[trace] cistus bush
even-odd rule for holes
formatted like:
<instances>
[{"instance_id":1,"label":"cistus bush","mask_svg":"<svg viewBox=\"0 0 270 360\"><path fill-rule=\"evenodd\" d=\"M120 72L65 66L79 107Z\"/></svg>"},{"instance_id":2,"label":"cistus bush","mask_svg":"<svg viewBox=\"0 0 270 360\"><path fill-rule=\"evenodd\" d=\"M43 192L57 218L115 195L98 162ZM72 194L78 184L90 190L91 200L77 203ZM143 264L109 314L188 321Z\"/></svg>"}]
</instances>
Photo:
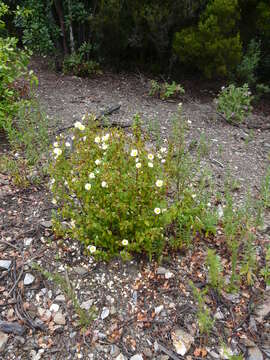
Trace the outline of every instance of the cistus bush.
<instances>
[{"instance_id":1,"label":"cistus bush","mask_svg":"<svg viewBox=\"0 0 270 360\"><path fill-rule=\"evenodd\" d=\"M211 78L215 76L227 76L234 70L241 60L242 52L242 46L237 24L240 17L237 0L215 0L209 2L205 10L201 15L197 26L193 26L186 28L181 31L176 33L173 43L173 48L178 57L180 62L187 65L191 64L198 69L203 72L206 77Z\"/></svg>"},{"instance_id":2,"label":"cistus bush","mask_svg":"<svg viewBox=\"0 0 270 360\"><path fill-rule=\"evenodd\" d=\"M244 118L250 114L252 109L251 102L254 98L251 94L248 84L245 84L241 87L236 87L233 83L227 87L222 88L218 97L215 101L217 105L217 111L221 113L225 117L228 122L234 123L239 123L243 122Z\"/></svg>"},{"instance_id":3,"label":"cistus bush","mask_svg":"<svg viewBox=\"0 0 270 360\"><path fill-rule=\"evenodd\" d=\"M54 144L53 153L54 159L50 168L51 184L51 189L53 196L53 203L57 205L57 210L54 215L54 227L58 232L62 232L85 245L90 253L94 254L98 258L107 259L120 254L125 258L134 253L145 253L151 258L155 255L159 256L165 245L165 227L170 221L170 211L167 201L167 191L169 184L168 169L171 155L171 151L164 147L158 148L148 148L144 139L141 135L138 127L133 128L133 134L127 135L123 130L111 129L106 131L97 127L93 121L89 120L90 124L86 126L76 121L72 140L64 141L59 138Z\"/></svg>"}]
</instances>

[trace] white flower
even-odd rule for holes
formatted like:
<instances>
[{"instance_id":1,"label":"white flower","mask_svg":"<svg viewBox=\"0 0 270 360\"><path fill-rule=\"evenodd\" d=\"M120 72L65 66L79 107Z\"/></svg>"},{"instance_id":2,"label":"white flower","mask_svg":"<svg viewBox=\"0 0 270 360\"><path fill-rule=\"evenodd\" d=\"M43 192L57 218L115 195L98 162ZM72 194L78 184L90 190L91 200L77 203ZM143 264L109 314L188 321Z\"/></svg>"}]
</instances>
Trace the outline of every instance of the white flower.
<instances>
[{"instance_id":1,"label":"white flower","mask_svg":"<svg viewBox=\"0 0 270 360\"><path fill-rule=\"evenodd\" d=\"M98 165L102 164L101 163L101 160L97 159L96 161L95 159L95 164Z\"/></svg>"},{"instance_id":2,"label":"white flower","mask_svg":"<svg viewBox=\"0 0 270 360\"><path fill-rule=\"evenodd\" d=\"M152 162L148 162L148 167L153 168L153 163Z\"/></svg>"},{"instance_id":3,"label":"white flower","mask_svg":"<svg viewBox=\"0 0 270 360\"><path fill-rule=\"evenodd\" d=\"M137 170L138 169L141 168L142 164L141 166L141 163L138 162L136 165Z\"/></svg>"},{"instance_id":4,"label":"white flower","mask_svg":"<svg viewBox=\"0 0 270 360\"><path fill-rule=\"evenodd\" d=\"M65 179L64 184L66 186L68 186L68 183Z\"/></svg>"},{"instance_id":5,"label":"white flower","mask_svg":"<svg viewBox=\"0 0 270 360\"><path fill-rule=\"evenodd\" d=\"M99 174L100 172L97 168L95 171L96 174Z\"/></svg>"},{"instance_id":6,"label":"white flower","mask_svg":"<svg viewBox=\"0 0 270 360\"><path fill-rule=\"evenodd\" d=\"M75 128L77 128L82 131L85 130L85 126L81 123L82 122L76 121L74 125Z\"/></svg>"},{"instance_id":7,"label":"white flower","mask_svg":"<svg viewBox=\"0 0 270 360\"><path fill-rule=\"evenodd\" d=\"M148 154L148 158L149 160L153 160L154 159L154 155L152 154Z\"/></svg>"},{"instance_id":8,"label":"white flower","mask_svg":"<svg viewBox=\"0 0 270 360\"><path fill-rule=\"evenodd\" d=\"M96 247L92 245L90 245L86 248L91 252L89 253L95 253L96 251Z\"/></svg>"},{"instance_id":9,"label":"white flower","mask_svg":"<svg viewBox=\"0 0 270 360\"><path fill-rule=\"evenodd\" d=\"M188 125L189 124L192 124L192 121L191 120L187 120Z\"/></svg>"},{"instance_id":10,"label":"white flower","mask_svg":"<svg viewBox=\"0 0 270 360\"><path fill-rule=\"evenodd\" d=\"M67 147L71 147L71 144L68 142L66 142L65 145Z\"/></svg>"},{"instance_id":11,"label":"white flower","mask_svg":"<svg viewBox=\"0 0 270 360\"><path fill-rule=\"evenodd\" d=\"M59 146L58 142L54 142L53 145L55 147L59 147Z\"/></svg>"},{"instance_id":12,"label":"white flower","mask_svg":"<svg viewBox=\"0 0 270 360\"><path fill-rule=\"evenodd\" d=\"M161 180L157 180L156 183L157 188L158 187L162 187L163 185L163 181Z\"/></svg>"},{"instance_id":13,"label":"white flower","mask_svg":"<svg viewBox=\"0 0 270 360\"><path fill-rule=\"evenodd\" d=\"M182 103L181 101L178 105L178 109L181 109L183 104Z\"/></svg>"},{"instance_id":14,"label":"white flower","mask_svg":"<svg viewBox=\"0 0 270 360\"><path fill-rule=\"evenodd\" d=\"M56 205L57 203L57 201L54 197L51 202L52 202L52 204Z\"/></svg>"},{"instance_id":15,"label":"white flower","mask_svg":"<svg viewBox=\"0 0 270 360\"><path fill-rule=\"evenodd\" d=\"M161 213L161 209L157 207L157 208L154 209L155 214L157 214L157 215Z\"/></svg>"},{"instance_id":16,"label":"white flower","mask_svg":"<svg viewBox=\"0 0 270 360\"><path fill-rule=\"evenodd\" d=\"M61 155L62 154L62 150L60 148L56 147L53 151L56 156L57 157Z\"/></svg>"},{"instance_id":17,"label":"white flower","mask_svg":"<svg viewBox=\"0 0 270 360\"><path fill-rule=\"evenodd\" d=\"M82 139L85 143L86 140L86 137L85 135Z\"/></svg>"},{"instance_id":18,"label":"white flower","mask_svg":"<svg viewBox=\"0 0 270 360\"><path fill-rule=\"evenodd\" d=\"M130 154L132 157L136 157L138 155L138 151L135 149L133 149Z\"/></svg>"},{"instance_id":19,"label":"white flower","mask_svg":"<svg viewBox=\"0 0 270 360\"><path fill-rule=\"evenodd\" d=\"M103 137L102 135L102 141L104 142L108 140L110 135L108 132L107 135L106 133Z\"/></svg>"},{"instance_id":20,"label":"white flower","mask_svg":"<svg viewBox=\"0 0 270 360\"><path fill-rule=\"evenodd\" d=\"M96 143L100 143L101 140L99 136L97 136L96 138L95 136L94 142Z\"/></svg>"},{"instance_id":21,"label":"white flower","mask_svg":"<svg viewBox=\"0 0 270 360\"><path fill-rule=\"evenodd\" d=\"M91 188L91 184L90 183L86 183L85 186L85 190L89 191Z\"/></svg>"},{"instance_id":22,"label":"white flower","mask_svg":"<svg viewBox=\"0 0 270 360\"><path fill-rule=\"evenodd\" d=\"M211 202L207 203L207 207L211 207L211 203L209 203Z\"/></svg>"},{"instance_id":23,"label":"white flower","mask_svg":"<svg viewBox=\"0 0 270 360\"><path fill-rule=\"evenodd\" d=\"M55 179L53 177L50 182L52 184L56 183L55 182Z\"/></svg>"},{"instance_id":24,"label":"white flower","mask_svg":"<svg viewBox=\"0 0 270 360\"><path fill-rule=\"evenodd\" d=\"M162 158L161 163L165 163L166 161L167 160L163 159Z\"/></svg>"},{"instance_id":25,"label":"white flower","mask_svg":"<svg viewBox=\"0 0 270 360\"><path fill-rule=\"evenodd\" d=\"M167 151L166 147L161 147L160 151L161 153L165 153Z\"/></svg>"},{"instance_id":26,"label":"white flower","mask_svg":"<svg viewBox=\"0 0 270 360\"><path fill-rule=\"evenodd\" d=\"M84 121L86 117L86 114L82 116L82 120Z\"/></svg>"},{"instance_id":27,"label":"white flower","mask_svg":"<svg viewBox=\"0 0 270 360\"><path fill-rule=\"evenodd\" d=\"M90 180L91 179L94 179L95 177L95 175L92 171L89 175Z\"/></svg>"},{"instance_id":28,"label":"white flower","mask_svg":"<svg viewBox=\"0 0 270 360\"><path fill-rule=\"evenodd\" d=\"M192 194L192 198L195 199L196 198L196 194Z\"/></svg>"},{"instance_id":29,"label":"white flower","mask_svg":"<svg viewBox=\"0 0 270 360\"><path fill-rule=\"evenodd\" d=\"M108 148L108 145L104 143L103 143L101 147L104 151L105 150Z\"/></svg>"},{"instance_id":30,"label":"white flower","mask_svg":"<svg viewBox=\"0 0 270 360\"><path fill-rule=\"evenodd\" d=\"M104 188L108 187L108 185L106 181L102 181L101 186Z\"/></svg>"},{"instance_id":31,"label":"white flower","mask_svg":"<svg viewBox=\"0 0 270 360\"><path fill-rule=\"evenodd\" d=\"M162 158L161 154L158 153L157 156L160 160Z\"/></svg>"},{"instance_id":32,"label":"white flower","mask_svg":"<svg viewBox=\"0 0 270 360\"><path fill-rule=\"evenodd\" d=\"M139 158L136 158L135 161L136 163L139 162Z\"/></svg>"},{"instance_id":33,"label":"white flower","mask_svg":"<svg viewBox=\"0 0 270 360\"><path fill-rule=\"evenodd\" d=\"M127 246L128 244L128 240L127 239L123 239L122 241L122 245Z\"/></svg>"},{"instance_id":34,"label":"white flower","mask_svg":"<svg viewBox=\"0 0 270 360\"><path fill-rule=\"evenodd\" d=\"M70 224L71 228L75 228L76 224L75 220L73 219L72 218Z\"/></svg>"}]
</instances>

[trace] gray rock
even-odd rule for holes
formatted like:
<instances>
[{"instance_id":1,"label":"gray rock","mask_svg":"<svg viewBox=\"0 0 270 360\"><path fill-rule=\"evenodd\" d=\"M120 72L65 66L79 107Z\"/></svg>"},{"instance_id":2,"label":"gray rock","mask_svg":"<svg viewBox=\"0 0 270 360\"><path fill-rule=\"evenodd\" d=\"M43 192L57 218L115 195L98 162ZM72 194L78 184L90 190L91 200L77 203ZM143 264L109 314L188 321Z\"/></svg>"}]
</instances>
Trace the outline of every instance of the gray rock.
<instances>
[{"instance_id":1,"label":"gray rock","mask_svg":"<svg viewBox=\"0 0 270 360\"><path fill-rule=\"evenodd\" d=\"M126 360L126 357L121 353L114 359L119 360Z\"/></svg>"},{"instance_id":2,"label":"gray rock","mask_svg":"<svg viewBox=\"0 0 270 360\"><path fill-rule=\"evenodd\" d=\"M65 325L66 323L65 315L62 315L64 314L60 311L56 313L53 319L54 323L58 325Z\"/></svg>"},{"instance_id":3,"label":"gray rock","mask_svg":"<svg viewBox=\"0 0 270 360\"><path fill-rule=\"evenodd\" d=\"M117 357L120 353L120 348L119 350L118 346L114 345L111 346L110 354L113 358Z\"/></svg>"},{"instance_id":4,"label":"gray rock","mask_svg":"<svg viewBox=\"0 0 270 360\"><path fill-rule=\"evenodd\" d=\"M153 354L151 350L149 348L145 348L143 351L144 356L148 358L152 358L151 359L153 358Z\"/></svg>"},{"instance_id":5,"label":"gray rock","mask_svg":"<svg viewBox=\"0 0 270 360\"><path fill-rule=\"evenodd\" d=\"M51 228L52 226L52 221L50 220L45 220L40 223L43 227L47 228Z\"/></svg>"},{"instance_id":6,"label":"gray rock","mask_svg":"<svg viewBox=\"0 0 270 360\"><path fill-rule=\"evenodd\" d=\"M0 268L7 270L9 269L12 262L13 261L7 260L0 260Z\"/></svg>"},{"instance_id":7,"label":"gray rock","mask_svg":"<svg viewBox=\"0 0 270 360\"><path fill-rule=\"evenodd\" d=\"M25 277L24 278L24 285L30 285L35 281L35 277L31 274L30 273L26 273Z\"/></svg>"},{"instance_id":8,"label":"gray rock","mask_svg":"<svg viewBox=\"0 0 270 360\"><path fill-rule=\"evenodd\" d=\"M263 322L265 317L267 317L270 312L270 294L266 292L265 293L265 294L263 302L259 304L258 305L254 310L254 311L256 315L255 319L260 323L262 323Z\"/></svg>"},{"instance_id":9,"label":"gray rock","mask_svg":"<svg viewBox=\"0 0 270 360\"><path fill-rule=\"evenodd\" d=\"M164 309L164 305L159 305L161 306L155 307L155 314L158 315L159 315L162 310Z\"/></svg>"},{"instance_id":10,"label":"gray rock","mask_svg":"<svg viewBox=\"0 0 270 360\"><path fill-rule=\"evenodd\" d=\"M61 302L65 302L65 300L66 300L64 295L62 294L58 295L57 295L54 301Z\"/></svg>"},{"instance_id":11,"label":"gray rock","mask_svg":"<svg viewBox=\"0 0 270 360\"><path fill-rule=\"evenodd\" d=\"M94 301L95 300L91 299L83 302L82 301L81 308L86 310L88 311L92 306Z\"/></svg>"},{"instance_id":12,"label":"gray rock","mask_svg":"<svg viewBox=\"0 0 270 360\"><path fill-rule=\"evenodd\" d=\"M217 320L223 320L224 318L224 314L218 309L214 315L214 318Z\"/></svg>"},{"instance_id":13,"label":"gray rock","mask_svg":"<svg viewBox=\"0 0 270 360\"><path fill-rule=\"evenodd\" d=\"M8 339L8 335L2 332L0 332L0 352L3 352L7 343Z\"/></svg>"},{"instance_id":14,"label":"gray rock","mask_svg":"<svg viewBox=\"0 0 270 360\"><path fill-rule=\"evenodd\" d=\"M109 316L110 312L110 310L108 308L104 307L101 314L101 319L103 320Z\"/></svg>"},{"instance_id":15,"label":"gray rock","mask_svg":"<svg viewBox=\"0 0 270 360\"><path fill-rule=\"evenodd\" d=\"M74 272L77 274L82 276L86 274L87 272L88 274L88 269L84 267L78 266L74 268Z\"/></svg>"},{"instance_id":16,"label":"gray rock","mask_svg":"<svg viewBox=\"0 0 270 360\"><path fill-rule=\"evenodd\" d=\"M177 353L183 356L188 352L191 346L191 345L194 341L194 337L185 331L181 328L177 328L171 333L171 337L173 341L173 344Z\"/></svg>"},{"instance_id":17,"label":"gray rock","mask_svg":"<svg viewBox=\"0 0 270 360\"><path fill-rule=\"evenodd\" d=\"M58 312L59 309L59 305L55 303L53 303L50 307L50 311L53 312Z\"/></svg>"},{"instance_id":18,"label":"gray rock","mask_svg":"<svg viewBox=\"0 0 270 360\"><path fill-rule=\"evenodd\" d=\"M157 269L157 273L156 271L157 275L165 275L165 274L167 271L168 270L163 267L158 267Z\"/></svg>"},{"instance_id":19,"label":"gray rock","mask_svg":"<svg viewBox=\"0 0 270 360\"><path fill-rule=\"evenodd\" d=\"M33 240L33 238L27 238L25 239L24 240L24 245L26 246L30 246Z\"/></svg>"},{"instance_id":20,"label":"gray rock","mask_svg":"<svg viewBox=\"0 0 270 360\"><path fill-rule=\"evenodd\" d=\"M165 275L165 279L169 279L173 277L174 275L172 272L168 271L166 271Z\"/></svg>"},{"instance_id":21,"label":"gray rock","mask_svg":"<svg viewBox=\"0 0 270 360\"><path fill-rule=\"evenodd\" d=\"M247 360L263 360L263 356L261 352L257 346L253 347L250 347L248 350L248 355Z\"/></svg>"},{"instance_id":22,"label":"gray rock","mask_svg":"<svg viewBox=\"0 0 270 360\"><path fill-rule=\"evenodd\" d=\"M130 359L131 360L143 360L143 358L142 354L135 354L137 355L133 355Z\"/></svg>"}]
</instances>

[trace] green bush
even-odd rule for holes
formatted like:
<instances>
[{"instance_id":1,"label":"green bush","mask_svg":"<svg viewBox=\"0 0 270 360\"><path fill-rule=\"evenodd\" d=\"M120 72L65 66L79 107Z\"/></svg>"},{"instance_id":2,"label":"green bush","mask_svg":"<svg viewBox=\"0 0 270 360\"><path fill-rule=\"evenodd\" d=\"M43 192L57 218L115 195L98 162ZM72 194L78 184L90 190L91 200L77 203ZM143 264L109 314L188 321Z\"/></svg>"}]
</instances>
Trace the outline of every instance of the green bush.
<instances>
[{"instance_id":1,"label":"green bush","mask_svg":"<svg viewBox=\"0 0 270 360\"><path fill-rule=\"evenodd\" d=\"M237 0L229 0L225 2L224 0L214 0L209 2L205 10L201 15L198 25L186 28L175 34L173 45L173 49L178 56L180 62L187 65L191 64L201 71L209 78L216 76L227 76L234 70L241 60L242 52L242 46L238 30L237 23L240 18Z\"/></svg>"},{"instance_id":2,"label":"green bush","mask_svg":"<svg viewBox=\"0 0 270 360\"><path fill-rule=\"evenodd\" d=\"M84 61L78 53L74 53L64 59L63 66L63 72L66 74L73 74L80 77L86 77L94 75L101 74L102 72L100 68L100 66L96 61L92 60L90 60Z\"/></svg>"},{"instance_id":3,"label":"green bush","mask_svg":"<svg viewBox=\"0 0 270 360\"><path fill-rule=\"evenodd\" d=\"M217 111L225 117L228 122L235 123L239 123L243 122L244 118L250 114L252 110L251 102L253 98L249 89L248 84L245 84L241 87L236 87L233 83L227 87L223 87L216 101L217 105Z\"/></svg>"},{"instance_id":4,"label":"green bush","mask_svg":"<svg viewBox=\"0 0 270 360\"><path fill-rule=\"evenodd\" d=\"M179 84L177 84L174 80L171 84L167 82L160 84L156 81L155 80L151 80L150 87L149 95L157 97L162 99L163 100L172 99L170 98L175 98L179 95L184 94L185 92L184 88Z\"/></svg>"},{"instance_id":5,"label":"green bush","mask_svg":"<svg viewBox=\"0 0 270 360\"><path fill-rule=\"evenodd\" d=\"M256 84L257 80L257 74L256 74L260 59L261 53L260 47L260 43L256 42L253 38L253 40L251 40L248 46L246 53L243 57L241 63L237 66L236 70L236 74L239 82L246 83L250 86L254 86Z\"/></svg>"},{"instance_id":6,"label":"green bush","mask_svg":"<svg viewBox=\"0 0 270 360\"><path fill-rule=\"evenodd\" d=\"M37 80L32 71L28 71L27 67L30 57L30 53L26 50L22 50L18 49L17 44L18 40L13 37L0 37L0 129L5 129L10 137L13 131L15 131L13 121L17 113L19 104L22 98L28 97L31 87L36 84ZM0 3L0 18L9 10ZM3 21L1 23L1 28L3 29L5 25Z\"/></svg>"},{"instance_id":7,"label":"green bush","mask_svg":"<svg viewBox=\"0 0 270 360\"><path fill-rule=\"evenodd\" d=\"M165 148L147 150L145 142L136 127L132 136L127 135L123 131L115 129L108 132L101 130L93 123L86 127L77 121L75 128L73 143L67 142L63 144L59 138L54 149L55 160L50 167L51 183L51 188L54 198L53 202L58 204L58 209L54 217L54 226L57 231L64 232L88 246L89 251L98 257L107 259L120 253L124 257L128 257L132 253L146 253L150 258L154 255L160 255L165 245L164 231L166 226L170 221L170 212L167 201L166 193L169 185L168 170L170 154ZM62 221L67 221L69 225L68 231ZM72 152L68 151L72 144Z\"/></svg>"}]
</instances>

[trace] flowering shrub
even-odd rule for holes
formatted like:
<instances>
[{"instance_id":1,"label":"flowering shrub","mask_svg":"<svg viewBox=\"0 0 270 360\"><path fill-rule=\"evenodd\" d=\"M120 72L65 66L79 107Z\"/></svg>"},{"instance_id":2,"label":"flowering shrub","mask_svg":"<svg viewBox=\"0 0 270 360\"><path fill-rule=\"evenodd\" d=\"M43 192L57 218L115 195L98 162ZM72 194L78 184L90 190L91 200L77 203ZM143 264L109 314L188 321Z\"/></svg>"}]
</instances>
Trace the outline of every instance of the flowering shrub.
<instances>
[{"instance_id":1,"label":"flowering shrub","mask_svg":"<svg viewBox=\"0 0 270 360\"><path fill-rule=\"evenodd\" d=\"M50 167L51 183L51 189L54 197L52 202L57 205L57 210L54 215L54 226L56 230L61 231L85 244L89 252L100 258L107 259L120 253L124 257L128 257L130 253L136 253L146 252L150 258L155 254L159 256L165 244L164 229L170 221L170 213L165 195L169 184L168 173L171 151L164 147L159 149L147 148L138 128L134 127L133 135L127 135L123 131L115 129L108 131L101 130L89 119L90 125L84 126L81 122L76 122L73 136L68 140L56 139L53 150L54 160Z\"/></svg>"},{"instance_id":2,"label":"flowering shrub","mask_svg":"<svg viewBox=\"0 0 270 360\"><path fill-rule=\"evenodd\" d=\"M248 84L245 84L241 87L236 87L233 83L227 87L223 87L216 101L217 105L217 111L224 115L224 116L228 122L233 122L240 123L244 120L245 116L249 115L252 109L251 102L253 98L249 89Z\"/></svg>"}]
</instances>

